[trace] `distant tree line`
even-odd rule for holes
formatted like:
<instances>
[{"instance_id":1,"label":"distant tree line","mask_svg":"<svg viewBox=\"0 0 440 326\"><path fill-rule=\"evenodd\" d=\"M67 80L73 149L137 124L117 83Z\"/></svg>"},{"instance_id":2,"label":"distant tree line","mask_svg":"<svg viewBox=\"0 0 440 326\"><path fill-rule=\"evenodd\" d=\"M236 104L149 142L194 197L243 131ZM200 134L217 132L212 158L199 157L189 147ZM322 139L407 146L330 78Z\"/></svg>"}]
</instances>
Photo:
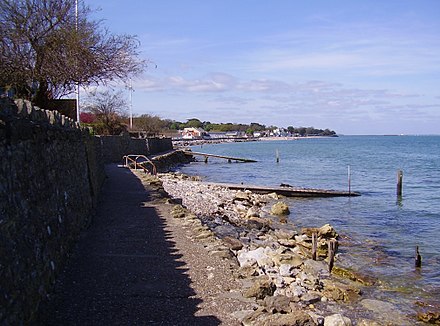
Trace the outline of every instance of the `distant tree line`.
<instances>
[{"instance_id":1,"label":"distant tree line","mask_svg":"<svg viewBox=\"0 0 440 326\"><path fill-rule=\"evenodd\" d=\"M165 120L164 126L171 130L179 130L190 127L201 128L209 132L224 132L237 131L244 132L247 134L252 134L256 132L264 132L268 131L271 132L279 128L276 126L266 126L255 122L248 124L224 123L212 123L208 121L201 122L199 119L193 118L184 123L170 120ZM330 136L337 135L335 131L328 129L317 129L313 127L296 127L290 126L285 129L292 135L307 136L311 135L324 136Z\"/></svg>"},{"instance_id":2,"label":"distant tree line","mask_svg":"<svg viewBox=\"0 0 440 326\"><path fill-rule=\"evenodd\" d=\"M263 134L272 132L279 128L276 126L266 126L262 124L254 122L248 124L226 123L213 123L209 121L203 121L203 122L196 118L189 119L185 122L181 122L167 119L164 120L157 116L145 114L138 117L134 118L134 126L138 129L147 131L154 134L158 134L165 131L173 131L182 130L185 128L200 128L210 132L226 132L239 131L251 135L256 132L259 132ZM327 129L317 129L313 127L298 127L290 126L286 128L286 131L293 135L306 136L312 135L323 136L330 136L337 135L335 131Z\"/></svg>"},{"instance_id":3,"label":"distant tree line","mask_svg":"<svg viewBox=\"0 0 440 326\"><path fill-rule=\"evenodd\" d=\"M298 128L291 126L290 126L286 128L291 134L295 134L301 136L308 136L312 135L323 136L332 136L336 135L336 132L332 130L326 129L317 129L313 127L298 127Z\"/></svg>"},{"instance_id":4,"label":"distant tree line","mask_svg":"<svg viewBox=\"0 0 440 326\"><path fill-rule=\"evenodd\" d=\"M171 134L176 132L185 128L200 128L210 132L233 132L237 131L251 135L257 132L267 136L279 127L274 126L266 126L262 124L254 122L249 124L225 123L214 123L207 121L201 121L196 118L189 119L185 122L181 122L169 119L163 119L156 115L150 114L143 114L133 118L133 130L142 132L149 136L155 136L163 134ZM126 108L126 102L120 100L121 94L113 95L106 93L98 93L92 96L87 107L87 111L82 113L81 118L82 123L93 127L96 133L101 134L118 134L124 131L128 131L128 116ZM331 136L336 135L336 132L328 129L317 129L313 127L296 127L290 126L283 129L292 135L305 136Z\"/></svg>"}]
</instances>

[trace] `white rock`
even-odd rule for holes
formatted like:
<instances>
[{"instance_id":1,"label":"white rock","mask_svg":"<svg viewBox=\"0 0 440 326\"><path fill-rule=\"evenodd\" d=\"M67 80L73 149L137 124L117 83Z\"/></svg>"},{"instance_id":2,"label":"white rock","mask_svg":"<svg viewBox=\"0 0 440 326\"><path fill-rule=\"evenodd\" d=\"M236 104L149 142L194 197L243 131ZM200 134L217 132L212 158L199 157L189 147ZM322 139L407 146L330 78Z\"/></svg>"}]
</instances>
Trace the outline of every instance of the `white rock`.
<instances>
[{"instance_id":1,"label":"white rock","mask_svg":"<svg viewBox=\"0 0 440 326\"><path fill-rule=\"evenodd\" d=\"M325 317L324 324L326 326L352 326L352 323L350 319L340 314L336 314L329 316Z\"/></svg>"},{"instance_id":2,"label":"white rock","mask_svg":"<svg viewBox=\"0 0 440 326\"><path fill-rule=\"evenodd\" d=\"M299 297L305 293L307 292L306 289L298 285L291 283L288 289L290 290L290 296L295 297Z\"/></svg>"},{"instance_id":3,"label":"white rock","mask_svg":"<svg viewBox=\"0 0 440 326\"><path fill-rule=\"evenodd\" d=\"M247 266L251 266L255 264L257 264L260 266L268 265L266 264L270 261L271 261L269 253L272 252L272 249L268 247L262 248L264 247L260 247L256 249L249 251L243 251L238 252L237 258L239 263L241 267Z\"/></svg>"},{"instance_id":4,"label":"white rock","mask_svg":"<svg viewBox=\"0 0 440 326\"><path fill-rule=\"evenodd\" d=\"M290 277L292 275L291 271L293 267L292 265L288 264L281 264L279 268L280 275L283 276Z\"/></svg>"}]
</instances>

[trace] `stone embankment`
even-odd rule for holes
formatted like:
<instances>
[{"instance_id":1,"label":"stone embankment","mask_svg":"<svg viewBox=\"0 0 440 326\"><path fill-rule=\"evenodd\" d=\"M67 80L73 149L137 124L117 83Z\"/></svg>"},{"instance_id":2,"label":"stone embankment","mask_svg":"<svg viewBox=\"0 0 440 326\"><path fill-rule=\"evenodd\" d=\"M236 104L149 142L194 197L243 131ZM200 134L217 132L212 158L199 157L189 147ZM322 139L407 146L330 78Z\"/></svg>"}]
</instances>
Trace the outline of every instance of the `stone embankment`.
<instances>
[{"instance_id":1,"label":"stone embankment","mask_svg":"<svg viewBox=\"0 0 440 326\"><path fill-rule=\"evenodd\" d=\"M180 165L192 162L194 158L190 156L185 154L182 150L173 150L155 156L150 159L154 164L158 172L166 172ZM149 168L149 164L145 164L146 167Z\"/></svg>"},{"instance_id":2,"label":"stone embankment","mask_svg":"<svg viewBox=\"0 0 440 326\"><path fill-rule=\"evenodd\" d=\"M193 224L194 239L207 241L206 247L209 248L209 241L222 241L223 246L217 246L210 254L222 259L230 260L236 267L234 274L243 287L225 294L248 303L252 302L252 309L237 311L233 315L244 325L413 325L414 321L400 312L394 304L374 299L365 294L376 281L372 279L336 265L330 274L328 264L328 241L339 239L336 230L328 224L317 228L306 228L299 230L287 219L288 207L276 194L260 195L245 191L232 191L223 187L207 185L199 181L197 177L191 177L179 174L170 173L160 175L164 190L177 202L182 203L174 206L172 213L175 218L183 220L185 225ZM311 259L312 233L316 233L318 237L317 260Z\"/></svg>"},{"instance_id":3,"label":"stone embankment","mask_svg":"<svg viewBox=\"0 0 440 326\"><path fill-rule=\"evenodd\" d=\"M74 121L54 111L42 110L23 100L0 99L0 325L17 325L28 324L36 312L40 301L45 298L81 231L91 223L91 218L97 205L99 191L105 178L99 141L89 133L88 129L82 128Z\"/></svg>"}]
</instances>

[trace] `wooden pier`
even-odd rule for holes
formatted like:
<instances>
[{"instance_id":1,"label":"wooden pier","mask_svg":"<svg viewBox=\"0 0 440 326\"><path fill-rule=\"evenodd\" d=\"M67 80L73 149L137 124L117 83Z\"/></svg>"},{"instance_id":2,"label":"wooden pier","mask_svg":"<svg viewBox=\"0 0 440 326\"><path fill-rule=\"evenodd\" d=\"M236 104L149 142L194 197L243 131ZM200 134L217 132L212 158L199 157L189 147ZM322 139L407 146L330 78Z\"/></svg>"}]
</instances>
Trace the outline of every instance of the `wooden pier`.
<instances>
[{"instance_id":1,"label":"wooden pier","mask_svg":"<svg viewBox=\"0 0 440 326\"><path fill-rule=\"evenodd\" d=\"M235 162L254 163L258 161L254 160L242 158L239 158L226 156L210 154L197 152L188 151L184 151L184 154L187 155L193 156L197 155L199 156L203 156L204 158L205 163L207 163L209 157L224 159L228 160L228 162L237 161Z\"/></svg>"},{"instance_id":2,"label":"wooden pier","mask_svg":"<svg viewBox=\"0 0 440 326\"><path fill-rule=\"evenodd\" d=\"M219 183L209 183L209 182L205 184L223 187L233 190L243 190L241 191L249 190L255 193L263 194L274 193L288 197L343 197L360 196L360 193L351 191L326 190L326 189L303 188L297 187L278 187L260 186L239 184Z\"/></svg>"}]
</instances>

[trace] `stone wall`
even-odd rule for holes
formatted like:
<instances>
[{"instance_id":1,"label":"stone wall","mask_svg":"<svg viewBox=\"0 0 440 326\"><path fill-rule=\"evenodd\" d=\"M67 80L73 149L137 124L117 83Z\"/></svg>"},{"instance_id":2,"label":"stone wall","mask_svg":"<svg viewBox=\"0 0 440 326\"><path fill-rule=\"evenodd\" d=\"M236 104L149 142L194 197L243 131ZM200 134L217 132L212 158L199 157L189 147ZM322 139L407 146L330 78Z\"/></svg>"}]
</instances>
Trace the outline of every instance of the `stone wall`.
<instances>
[{"instance_id":1,"label":"stone wall","mask_svg":"<svg viewBox=\"0 0 440 326\"><path fill-rule=\"evenodd\" d=\"M149 155L165 152L173 149L171 138L148 138L144 139L132 138L128 135L123 135L121 136L98 136L102 147L103 159L105 163L118 163L122 161L123 156L128 154Z\"/></svg>"},{"instance_id":2,"label":"stone wall","mask_svg":"<svg viewBox=\"0 0 440 326\"><path fill-rule=\"evenodd\" d=\"M100 188L105 177L101 154L101 143L98 138L90 135L87 129L80 128L77 123L61 115L57 111L40 110L26 101L19 100L15 103L8 99L0 99L0 325L28 324L36 311L40 300L46 296L81 230L90 223Z\"/></svg>"},{"instance_id":3,"label":"stone wall","mask_svg":"<svg viewBox=\"0 0 440 326\"><path fill-rule=\"evenodd\" d=\"M146 138L147 144L147 146L149 154L154 154L161 153L169 151L173 149L173 146L171 138L148 138L147 140Z\"/></svg>"}]
</instances>

